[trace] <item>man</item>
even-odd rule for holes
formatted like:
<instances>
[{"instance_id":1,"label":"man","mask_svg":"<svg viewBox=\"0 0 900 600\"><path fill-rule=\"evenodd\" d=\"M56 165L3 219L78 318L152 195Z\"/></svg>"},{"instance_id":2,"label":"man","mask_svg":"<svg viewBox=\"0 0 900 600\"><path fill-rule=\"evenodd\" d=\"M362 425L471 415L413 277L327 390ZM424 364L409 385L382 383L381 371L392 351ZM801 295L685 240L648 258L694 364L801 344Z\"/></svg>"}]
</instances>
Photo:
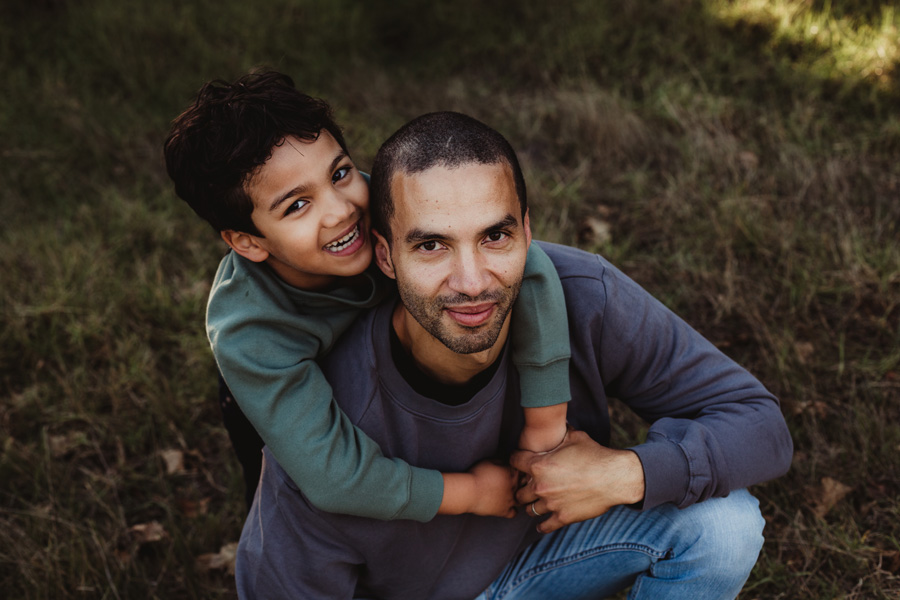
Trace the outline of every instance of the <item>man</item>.
<instances>
[{"instance_id":1,"label":"man","mask_svg":"<svg viewBox=\"0 0 900 600\"><path fill-rule=\"evenodd\" d=\"M518 495L528 506L512 519L442 515L427 523L401 521L388 522L317 512L268 453L257 496L243 532L238 554L237 581L242 598L268 598L597 598L632 584L632 598L734 598L754 565L762 542L762 521L756 501L742 488L784 473L793 448L776 399L758 382L602 258L563 246L543 245L559 272L566 298L572 354L568 419L574 429L559 449L547 454L516 453L511 460L529 479ZM459 472L485 457L511 453L522 422L517 375L508 362L509 310L515 300L531 238L524 181L514 152L498 133L471 118L454 113L436 113L413 120L388 140L376 156L371 186L376 260L383 273L396 280L400 299L387 301L361 318L321 363L343 411L388 454L422 467ZM609 449L608 396L616 396L652 424L646 442L628 450Z\"/></svg>"}]
</instances>

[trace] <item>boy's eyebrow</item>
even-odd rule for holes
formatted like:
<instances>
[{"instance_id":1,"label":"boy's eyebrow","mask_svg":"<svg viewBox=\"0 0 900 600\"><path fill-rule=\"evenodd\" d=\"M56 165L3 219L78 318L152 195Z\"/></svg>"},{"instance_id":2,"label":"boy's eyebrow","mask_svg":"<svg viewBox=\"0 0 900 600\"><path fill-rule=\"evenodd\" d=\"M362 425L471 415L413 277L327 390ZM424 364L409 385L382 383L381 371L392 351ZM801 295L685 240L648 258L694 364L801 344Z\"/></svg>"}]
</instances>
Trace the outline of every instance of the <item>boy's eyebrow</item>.
<instances>
[{"instance_id":1,"label":"boy's eyebrow","mask_svg":"<svg viewBox=\"0 0 900 600\"><path fill-rule=\"evenodd\" d=\"M447 235L422 229L416 228L408 232L404 239L407 244L420 243L426 241L445 241L449 239ZM482 229L478 234L482 237L497 230L511 227L518 226L518 222L514 215L508 214L499 221Z\"/></svg>"},{"instance_id":2,"label":"boy's eyebrow","mask_svg":"<svg viewBox=\"0 0 900 600\"><path fill-rule=\"evenodd\" d=\"M298 195L302 195L308 192L310 186L307 182L292 189L272 202L269 208L269 212L275 212L284 202L290 198ZM329 167L329 172L333 172L339 163L349 156L344 150L340 150L331 163Z\"/></svg>"}]
</instances>

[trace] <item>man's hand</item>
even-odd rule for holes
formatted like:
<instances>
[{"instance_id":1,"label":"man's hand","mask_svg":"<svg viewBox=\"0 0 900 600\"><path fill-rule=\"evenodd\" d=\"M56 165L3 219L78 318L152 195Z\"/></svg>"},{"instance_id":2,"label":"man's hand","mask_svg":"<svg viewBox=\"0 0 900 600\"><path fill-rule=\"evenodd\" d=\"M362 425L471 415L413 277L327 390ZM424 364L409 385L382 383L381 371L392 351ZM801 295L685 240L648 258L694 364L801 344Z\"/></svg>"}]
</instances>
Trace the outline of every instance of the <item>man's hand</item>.
<instances>
[{"instance_id":1,"label":"man's hand","mask_svg":"<svg viewBox=\"0 0 900 600\"><path fill-rule=\"evenodd\" d=\"M600 445L583 432L570 430L568 438L557 450L545 455L522 450L513 454L510 460L512 466L524 474L526 483L517 491L517 500L522 504L534 503L533 510L540 515L551 515L537 527L543 533L548 533L568 524L586 520L603 514L615 505L639 503L644 497L644 481L643 470L637 454L628 450L614 450ZM530 506L527 513L534 515Z\"/></svg>"},{"instance_id":2,"label":"man's hand","mask_svg":"<svg viewBox=\"0 0 900 600\"><path fill-rule=\"evenodd\" d=\"M475 488L474 497L475 503L469 512L483 516L495 516L507 518L513 518L516 514L516 500L517 472L509 466L489 460L483 460L472 467L468 472L474 476Z\"/></svg>"}]
</instances>

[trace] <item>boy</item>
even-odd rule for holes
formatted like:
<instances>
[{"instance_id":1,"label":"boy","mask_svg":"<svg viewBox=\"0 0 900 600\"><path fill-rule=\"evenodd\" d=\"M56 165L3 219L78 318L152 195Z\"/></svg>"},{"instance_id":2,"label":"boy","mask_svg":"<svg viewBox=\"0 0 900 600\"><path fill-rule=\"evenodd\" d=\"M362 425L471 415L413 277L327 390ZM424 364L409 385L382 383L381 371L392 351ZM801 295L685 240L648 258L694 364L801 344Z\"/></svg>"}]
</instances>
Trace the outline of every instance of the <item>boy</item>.
<instances>
[{"instance_id":1,"label":"boy","mask_svg":"<svg viewBox=\"0 0 900 600\"><path fill-rule=\"evenodd\" d=\"M175 120L165 146L167 166L178 195L215 228L232 250L221 262L210 294L206 327L220 371L250 422L306 497L320 510L375 518L429 520L437 514L513 515L515 477L509 468L484 460L465 473L441 473L389 458L335 406L330 387L314 361L326 352L362 309L375 306L391 292L390 283L371 266L372 248L369 229L367 180L354 166L327 104L298 92L289 77L272 72L247 75L233 84L216 81L203 87L195 103ZM549 451L563 441L568 390L568 337L562 290L551 262L535 244L529 252L526 277L514 316L512 358L520 372L525 423L519 446L536 451ZM447 388L447 403L467 401L467 387L480 387L480 380Z\"/></svg>"}]
</instances>

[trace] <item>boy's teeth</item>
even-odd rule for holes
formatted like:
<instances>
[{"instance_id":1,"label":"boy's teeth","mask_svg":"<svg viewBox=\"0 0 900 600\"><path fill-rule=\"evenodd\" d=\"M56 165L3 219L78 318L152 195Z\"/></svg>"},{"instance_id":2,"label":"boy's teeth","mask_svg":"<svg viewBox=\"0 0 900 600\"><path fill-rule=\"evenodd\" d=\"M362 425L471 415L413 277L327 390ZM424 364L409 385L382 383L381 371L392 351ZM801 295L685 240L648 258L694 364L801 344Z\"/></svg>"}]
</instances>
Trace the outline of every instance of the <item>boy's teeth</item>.
<instances>
[{"instance_id":1,"label":"boy's teeth","mask_svg":"<svg viewBox=\"0 0 900 600\"><path fill-rule=\"evenodd\" d=\"M354 241L359 236L359 226L357 225L352 231L345 236L325 246L326 249L339 251Z\"/></svg>"}]
</instances>

